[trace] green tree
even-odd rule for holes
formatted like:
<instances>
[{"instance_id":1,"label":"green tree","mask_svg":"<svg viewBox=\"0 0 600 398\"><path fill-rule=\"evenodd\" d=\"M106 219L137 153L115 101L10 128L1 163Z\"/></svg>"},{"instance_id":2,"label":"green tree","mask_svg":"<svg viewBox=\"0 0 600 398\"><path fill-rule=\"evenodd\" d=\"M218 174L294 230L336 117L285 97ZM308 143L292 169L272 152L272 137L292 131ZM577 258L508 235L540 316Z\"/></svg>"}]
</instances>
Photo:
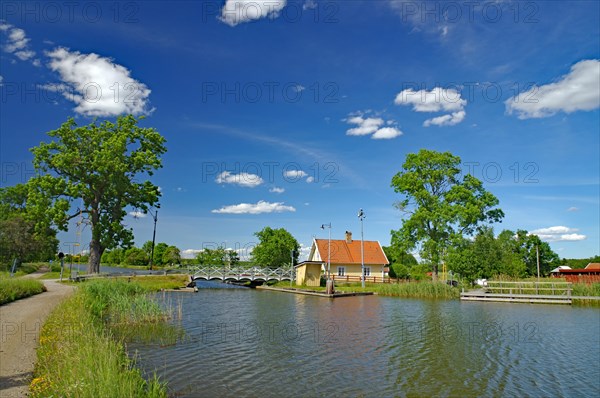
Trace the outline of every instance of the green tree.
<instances>
[{"instance_id":1,"label":"green tree","mask_svg":"<svg viewBox=\"0 0 600 398\"><path fill-rule=\"evenodd\" d=\"M227 249L225 255L225 262L230 266L235 266L239 264L240 260L240 258L238 252L234 251L235 250Z\"/></svg>"},{"instance_id":2,"label":"green tree","mask_svg":"<svg viewBox=\"0 0 600 398\"><path fill-rule=\"evenodd\" d=\"M144 250L136 247L131 247L125 251L124 256L124 260L125 264L130 265L136 265L140 266L148 264L149 260Z\"/></svg>"},{"instance_id":3,"label":"green tree","mask_svg":"<svg viewBox=\"0 0 600 398\"><path fill-rule=\"evenodd\" d=\"M46 260L54 257L58 247L58 240L56 236L56 230L47 226L36 229L36 223L26 207L28 188L26 184L20 184L10 187L0 188L0 263L8 264L17 258L18 262Z\"/></svg>"},{"instance_id":4,"label":"green tree","mask_svg":"<svg viewBox=\"0 0 600 398\"><path fill-rule=\"evenodd\" d=\"M417 154L408 154L402 168L392 179L391 185L395 191L405 196L396 206L409 217L404 219L399 230L392 231L392 244L408 250L420 245L421 256L432 264L433 278L437 282L439 264L452 241L463 236L473 234L482 223L495 222L500 221L504 215L501 209L495 207L499 202L495 196L485 190L481 181L469 174L464 175L461 179L460 158L448 152L442 153L423 149Z\"/></svg>"},{"instance_id":5,"label":"green tree","mask_svg":"<svg viewBox=\"0 0 600 398\"><path fill-rule=\"evenodd\" d=\"M124 257L125 250L122 248L117 248L110 250L106 250L103 254L101 260L102 263L104 263L112 265L118 265L124 263L124 261L125 255Z\"/></svg>"},{"instance_id":6,"label":"green tree","mask_svg":"<svg viewBox=\"0 0 600 398\"><path fill-rule=\"evenodd\" d=\"M62 230L67 230L68 221L79 216L80 212L87 217L91 230L90 252L88 272L98 274L100 261L104 250L123 245L128 246L133 238L132 230L122 223L128 208L144 211L157 204L160 196L159 188L146 179L162 166L161 155L166 152L165 139L153 128L138 127L139 120L130 115L117 118L116 122L105 121L100 124L94 122L86 126L78 126L72 117L59 128L48 133L53 141L32 148L37 176L32 178L28 198L28 205L37 218L38 225L54 225ZM73 209L74 202L81 199L84 205L78 210Z\"/></svg>"},{"instance_id":7,"label":"green tree","mask_svg":"<svg viewBox=\"0 0 600 398\"><path fill-rule=\"evenodd\" d=\"M162 259L161 263L165 265L171 265L180 264L181 260L181 256L179 248L178 248L174 246L168 246L164 251L161 258Z\"/></svg>"},{"instance_id":8,"label":"green tree","mask_svg":"<svg viewBox=\"0 0 600 398\"><path fill-rule=\"evenodd\" d=\"M220 246L215 249L205 248L203 249L197 254L196 259L201 265L220 266L225 265L225 255L226 257L225 249Z\"/></svg>"},{"instance_id":9,"label":"green tree","mask_svg":"<svg viewBox=\"0 0 600 398\"><path fill-rule=\"evenodd\" d=\"M294 263L297 262L300 245L297 241L285 228L273 229L269 227L265 227L260 231L253 234L260 240L251 252L252 258L255 264L275 268L288 265L291 261L291 252L294 251Z\"/></svg>"},{"instance_id":10,"label":"green tree","mask_svg":"<svg viewBox=\"0 0 600 398\"><path fill-rule=\"evenodd\" d=\"M479 278L492 278L500 275L504 275L517 278L525 276L526 272L526 267L519 250L519 244L512 231L505 230L498 237L494 236L493 228L483 227L473 240L463 239L455 242L448 252L447 260L449 269L455 273L459 273L463 278L471 282Z\"/></svg>"},{"instance_id":11,"label":"green tree","mask_svg":"<svg viewBox=\"0 0 600 398\"><path fill-rule=\"evenodd\" d=\"M389 274L391 278L408 279L411 275L411 271L418 263L414 256L412 254L408 253L397 246L384 246L383 249L390 263L389 270Z\"/></svg>"},{"instance_id":12,"label":"green tree","mask_svg":"<svg viewBox=\"0 0 600 398\"><path fill-rule=\"evenodd\" d=\"M531 276L537 276L537 266L538 252L539 250L540 276L544 276L549 275L550 271L560 264L560 258L551 248L547 242L543 242L537 235L533 235L524 230L518 230L516 234L517 249L526 267L527 274Z\"/></svg>"}]
</instances>

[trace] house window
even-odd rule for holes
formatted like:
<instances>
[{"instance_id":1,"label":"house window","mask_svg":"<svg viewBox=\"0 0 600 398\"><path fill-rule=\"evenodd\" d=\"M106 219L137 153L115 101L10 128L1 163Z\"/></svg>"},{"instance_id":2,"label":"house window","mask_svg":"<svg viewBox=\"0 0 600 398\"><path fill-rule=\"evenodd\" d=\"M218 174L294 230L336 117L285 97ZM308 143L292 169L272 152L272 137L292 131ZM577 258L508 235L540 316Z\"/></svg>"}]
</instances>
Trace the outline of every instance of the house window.
<instances>
[{"instance_id":1,"label":"house window","mask_svg":"<svg viewBox=\"0 0 600 398\"><path fill-rule=\"evenodd\" d=\"M345 267L341 266L337 266L338 276L345 276Z\"/></svg>"},{"instance_id":2,"label":"house window","mask_svg":"<svg viewBox=\"0 0 600 398\"><path fill-rule=\"evenodd\" d=\"M370 276L371 272L371 267L369 267L365 266L364 269L364 276Z\"/></svg>"}]
</instances>

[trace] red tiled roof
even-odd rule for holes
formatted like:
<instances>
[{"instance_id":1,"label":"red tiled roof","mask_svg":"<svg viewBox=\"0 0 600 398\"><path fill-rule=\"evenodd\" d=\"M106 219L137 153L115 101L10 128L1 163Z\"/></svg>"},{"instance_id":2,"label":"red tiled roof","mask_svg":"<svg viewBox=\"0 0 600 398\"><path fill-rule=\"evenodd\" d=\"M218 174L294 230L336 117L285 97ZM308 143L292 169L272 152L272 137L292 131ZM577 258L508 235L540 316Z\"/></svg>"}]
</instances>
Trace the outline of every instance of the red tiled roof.
<instances>
[{"instance_id":1,"label":"red tiled roof","mask_svg":"<svg viewBox=\"0 0 600 398\"><path fill-rule=\"evenodd\" d=\"M585 268L585 269L592 270L600 270L600 263L589 263Z\"/></svg>"},{"instance_id":2,"label":"red tiled roof","mask_svg":"<svg viewBox=\"0 0 600 398\"><path fill-rule=\"evenodd\" d=\"M335 240L331 239L331 263L348 264L361 264L361 240L354 240L350 243L347 243L346 240ZM364 241L364 263L377 265L389 263L378 241ZM323 262L328 262L328 239L315 239L319 253Z\"/></svg>"}]
</instances>

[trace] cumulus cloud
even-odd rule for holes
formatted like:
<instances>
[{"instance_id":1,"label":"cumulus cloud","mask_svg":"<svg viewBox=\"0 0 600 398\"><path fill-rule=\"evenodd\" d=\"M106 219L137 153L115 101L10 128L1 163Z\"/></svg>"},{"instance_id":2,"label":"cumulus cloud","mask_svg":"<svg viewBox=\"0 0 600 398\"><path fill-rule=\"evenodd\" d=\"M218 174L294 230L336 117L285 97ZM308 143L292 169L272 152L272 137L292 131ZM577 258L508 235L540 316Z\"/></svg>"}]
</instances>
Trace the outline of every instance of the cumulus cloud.
<instances>
[{"instance_id":1,"label":"cumulus cloud","mask_svg":"<svg viewBox=\"0 0 600 398\"><path fill-rule=\"evenodd\" d=\"M291 206L287 206L282 202L278 202L272 203L264 201L260 201L255 204L245 203L234 205L225 206L219 209L212 210L212 213L219 214L254 214L271 213L294 212L297 210Z\"/></svg>"},{"instance_id":2,"label":"cumulus cloud","mask_svg":"<svg viewBox=\"0 0 600 398\"><path fill-rule=\"evenodd\" d=\"M280 194L285 192L285 189L280 187L274 187L269 189L269 192L274 193Z\"/></svg>"},{"instance_id":3,"label":"cumulus cloud","mask_svg":"<svg viewBox=\"0 0 600 398\"><path fill-rule=\"evenodd\" d=\"M192 259L196 257L201 251L202 253L202 249L186 249L182 251L181 252L181 257L185 259Z\"/></svg>"},{"instance_id":4,"label":"cumulus cloud","mask_svg":"<svg viewBox=\"0 0 600 398\"><path fill-rule=\"evenodd\" d=\"M268 17L273 19L278 17L281 11L287 5L287 0L226 0L221 12L220 20L225 23L233 27L239 24Z\"/></svg>"},{"instance_id":5,"label":"cumulus cloud","mask_svg":"<svg viewBox=\"0 0 600 398\"><path fill-rule=\"evenodd\" d=\"M600 60L583 60L572 66L570 72L560 78L557 82L535 87L505 101L507 113L511 114L516 113L520 119L549 117L561 111L567 113L578 111L590 111L600 107Z\"/></svg>"},{"instance_id":6,"label":"cumulus cloud","mask_svg":"<svg viewBox=\"0 0 600 398\"><path fill-rule=\"evenodd\" d=\"M434 125L437 126L448 126L455 125L463 121L466 115L465 106L467 105L467 101L461 97L461 93L454 89L445 89L440 87L436 87L429 91L425 90L420 90L406 89L397 94L394 103L401 106L412 106L412 110L416 112L451 112L447 114L426 120L423 125L427 127Z\"/></svg>"},{"instance_id":7,"label":"cumulus cloud","mask_svg":"<svg viewBox=\"0 0 600 398\"><path fill-rule=\"evenodd\" d=\"M579 241L587 239L587 235L578 234L578 229L566 227L567 226L554 226L552 227L542 228L529 232L530 235L536 235L542 240L550 242L569 241Z\"/></svg>"},{"instance_id":8,"label":"cumulus cloud","mask_svg":"<svg viewBox=\"0 0 600 398\"><path fill-rule=\"evenodd\" d=\"M283 173L284 177L292 179L299 179L307 176L308 174L305 172L301 170L287 170Z\"/></svg>"},{"instance_id":9,"label":"cumulus cloud","mask_svg":"<svg viewBox=\"0 0 600 398\"><path fill-rule=\"evenodd\" d=\"M74 109L77 113L89 116L115 116L123 114L132 114L136 115L150 113L148 100L151 90L144 84L132 78L128 69L115 63L110 59L93 53L85 54L65 48L57 48L47 54L51 60L47 66L53 71L58 72L64 86L68 87L67 91L63 92L63 96L77 105Z\"/></svg>"},{"instance_id":10,"label":"cumulus cloud","mask_svg":"<svg viewBox=\"0 0 600 398\"><path fill-rule=\"evenodd\" d=\"M3 21L0 24L0 31L7 33L7 41L3 48L5 52L13 54L22 61L27 61L33 59L37 53L29 48L29 42L30 40L23 29L17 28ZM39 60L33 60L33 65L39 66Z\"/></svg>"},{"instance_id":11,"label":"cumulus cloud","mask_svg":"<svg viewBox=\"0 0 600 398\"><path fill-rule=\"evenodd\" d=\"M458 111L451 114L447 114L442 116L436 117L429 119L424 122L424 127L428 127L432 125L443 126L449 126L457 124L463 121L466 115L466 111Z\"/></svg>"},{"instance_id":12,"label":"cumulus cloud","mask_svg":"<svg viewBox=\"0 0 600 398\"><path fill-rule=\"evenodd\" d=\"M252 188L260 185L264 183L264 180L259 176L254 174L248 173L233 174L227 171L225 171L217 176L216 181L219 184L232 184L241 186L246 187L250 187Z\"/></svg>"},{"instance_id":13,"label":"cumulus cloud","mask_svg":"<svg viewBox=\"0 0 600 398\"><path fill-rule=\"evenodd\" d=\"M356 126L346 131L346 135L353 136L357 136L372 135L371 139L390 139L395 138L403 134L397 127L393 126L396 121L390 120L386 121L379 117L366 117L362 114L359 114L348 117L345 121L349 124L353 124Z\"/></svg>"},{"instance_id":14,"label":"cumulus cloud","mask_svg":"<svg viewBox=\"0 0 600 398\"><path fill-rule=\"evenodd\" d=\"M379 129L375 132L371 138L374 139L392 139L402 135L403 134L398 128L394 127L386 127Z\"/></svg>"},{"instance_id":15,"label":"cumulus cloud","mask_svg":"<svg viewBox=\"0 0 600 398\"><path fill-rule=\"evenodd\" d=\"M313 183L315 180L316 179L312 176L309 176L306 180L307 183Z\"/></svg>"}]
</instances>

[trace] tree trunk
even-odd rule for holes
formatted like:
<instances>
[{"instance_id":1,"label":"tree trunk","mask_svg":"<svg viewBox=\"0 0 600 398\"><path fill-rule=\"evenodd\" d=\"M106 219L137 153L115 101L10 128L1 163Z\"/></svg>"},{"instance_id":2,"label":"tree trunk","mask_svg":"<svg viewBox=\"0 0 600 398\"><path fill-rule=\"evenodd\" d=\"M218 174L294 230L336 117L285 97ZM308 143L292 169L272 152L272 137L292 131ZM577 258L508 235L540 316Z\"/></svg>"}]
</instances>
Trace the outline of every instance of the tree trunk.
<instances>
[{"instance_id":1,"label":"tree trunk","mask_svg":"<svg viewBox=\"0 0 600 398\"><path fill-rule=\"evenodd\" d=\"M102 249L100 243L96 239L92 239L90 243L90 251L88 267L88 274L98 274L100 271L100 262L102 254Z\"/></svg>"},{"instance_id":2,"label":"tree trunk","mask_svg":"<svg viewBox=\"0 0 600 398\"><path fill-rule=\"evenodd\" d=\"M432 282L437 283L438 281L438 264L434 264L433 266L432 275Z\"/></svg>"}]
</instances>

